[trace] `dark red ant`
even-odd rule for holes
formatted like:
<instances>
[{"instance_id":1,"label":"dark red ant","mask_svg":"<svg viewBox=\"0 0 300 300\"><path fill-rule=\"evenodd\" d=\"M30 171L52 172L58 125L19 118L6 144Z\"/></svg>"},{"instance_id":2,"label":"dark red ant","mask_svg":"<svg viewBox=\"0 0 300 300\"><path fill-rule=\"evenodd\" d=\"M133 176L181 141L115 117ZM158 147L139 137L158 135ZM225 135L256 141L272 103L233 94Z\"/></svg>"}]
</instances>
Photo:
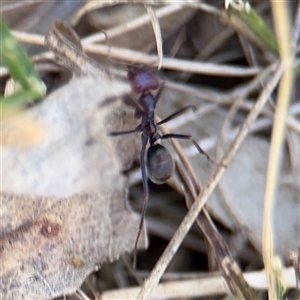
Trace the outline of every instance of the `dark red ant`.
<instances>
[{"instance_id":1,"label":"dark red ant","mask_svg":"<svg viewBox=\"0 0 300 300\"><path fill-rule=\"evenodd\" d=\"M155 108L161 94L164 84L160 83L155 73L144 66L130 66L127 76L132 89L136 93L142 93L136 102L132 97L126 96L125 102L135 107L135 118L142 118L140 124L133 130L117 132L110 132L109 136L116 136L125 135L137 132L141 132L142 147L140 157L142 176L144 191L144 200L138 234L135 243L133 265L136 266L136 253L137 245L143 226L149 195L149 189L147 179L147 174L151 181L157 184L163 184L169 179L173 172L174 168L174 162L172 157L168 150L157 142L160 139L166 139L173 138L190 140L201 154L205 155L210 162L211 160L192 137L188 135L176 134L172 134L160 135L157 130L157 126L167 122L188 110L195 111L196 107L192 105L187 106L172 114L168 117L155 124ZM147 152L147 159L145 160L146 147L149 141L150 145ZM158 90L157 94L153 96L150 90Z\"/></svg>"}]
</instances>

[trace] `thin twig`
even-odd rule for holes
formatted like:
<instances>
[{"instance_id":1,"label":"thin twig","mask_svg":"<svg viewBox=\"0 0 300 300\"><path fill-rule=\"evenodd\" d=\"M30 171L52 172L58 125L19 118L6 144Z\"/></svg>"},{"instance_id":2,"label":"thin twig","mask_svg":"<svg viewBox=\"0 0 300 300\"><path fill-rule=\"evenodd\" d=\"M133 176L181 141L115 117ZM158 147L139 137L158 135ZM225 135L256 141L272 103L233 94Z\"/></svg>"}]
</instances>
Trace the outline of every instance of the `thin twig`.
<instances>
[{"instance_id":1,"label":"thin twig","mask_svg":"<svg viewBox=\"0 0 300 300\"><path fill-rule=\"evenodd\" d=\"M180 280L174 280L159 284L152 295L153 299L163 298L166 299L198 297L204 297L220 295L224 294L228 292L224 280L222 276L207 276L203 277L188 279L181 278ZM127 288L104 291L101 296L101 299L134 299L138 293L140 288L138 287L130 287L132 288ZM265 271L257 271L255 272L243 273L243 275L250 286L261 290L263 289L267 289L266 275ZM296 278L294 269L291 267L283 270L283 277L288 288L296 288ZM180 277L185 276L181 272Z\"/></svg>"},{"instance_id":2,"label":"thin twig","mask_svg":"<svg viewBox=\"0 0 300 300\"><path fill-rule=\"evenodd\" d=\"M254 67L246 68L248 67L236 67L229 65L220 65L212 63L205 63L186 60L170 58L164 58L162 62L162 67L168 69L179 71L189 72L199 74L203 74L221 76L243 77L256 75L260 72L260 68ZM149 65L150 64L157 65L158 57L154 55L149 55L142 52L132 50L118 47L110 47L107 45L96 45L83 42L82 45L84 50L90 53L105 55L109 52L112 58L119 59L133 63L137 63ZM44 36L33 35L15 31L14 35L19 41L26 42L30 42L35 41L37 45L44 45ZM49 55L49 53L44 53L44 55ZM54 58L53 53L50 57Z\"/></svg>"},{"instance_id":3,"label":"thin twig","mask_svg":"<svg viewBox=\"0 0 300 300\"><path fill-rule=\"evenodd\" d=\"M228 65L221 65L210 63L205 63L165 57L162 62L162 68L173 70L181 71L190 72L198 74L203 74L221 76L243 77L256 75L261 69L257 67L235 67ZM149 65L157 66L158 56L146 54L142 52L132 50L119 47L110 47L110 53L111 57L122 60L127 61L131 63L137 63ZM89 44L83 43L83 47L86 52L97 54L106 55L108 50L108 46L104 45L99 45Z\"/></svg>"}]
</instances>

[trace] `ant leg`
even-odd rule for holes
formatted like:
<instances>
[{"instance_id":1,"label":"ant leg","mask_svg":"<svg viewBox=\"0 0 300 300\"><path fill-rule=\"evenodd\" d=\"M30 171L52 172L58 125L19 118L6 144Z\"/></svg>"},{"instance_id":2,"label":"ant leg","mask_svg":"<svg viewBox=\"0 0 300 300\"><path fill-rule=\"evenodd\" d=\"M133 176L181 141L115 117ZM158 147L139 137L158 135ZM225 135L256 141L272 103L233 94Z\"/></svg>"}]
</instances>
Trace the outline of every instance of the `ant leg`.
<instances>
[{"instance_id":1,"label":"ant leg","mask_svg":"<svg viewBox=\"0 0 300 300\"><path fill-rule=\"evenodd\" d=\"M136 114L140 116L144 114L145 113L143 107L129 94L128 93L118 96L109 97L99 104L98 107L101 108L118 100L122 99L125 104L135 108L136 110Z\"/></svg>"},{"instance_id":2,"label":"ant leg","mask_svg":"<svg viewBox=\"0 0 300 300\"><path fill-rule=\"evenodd\" d=\"M156 105L161 95L165 85L164 81L163 84L162 82L159 88L157 93L154 98L155 102L155 106Z\"/></svg>"},{"instance_id":3,"label":"ant leg","mask_svg":"<svg viewBox=\"0 0 300 300\"><path fill-rule=\"evenodd\" d=\"M193 113L196 109L197 108L193 105L188 105L190 106L187 106L181 109L176 112L175 112L166 118L156 124L159 125L160 125L165 123L177 117L182 114L186 111L188 110L192 110Z\"/></svg>"},{"instance_id":4,"label":"ant leg","mask_svg":"<svg viewBox=\"0 0 300 300\"><path fill-rule=\"evenodd\" d=\"M147 207L149 195L149 190L146 172L145 155L146 146L149 138L145 138L142 134L142 147L140 155L141 167L142 176L144 192L144 200L143 204L141 217L138 232L135 243L133 258L133 267L135 270L136 266L136 254L138 241L143 227L145 215Z\"/></svg>"},{"instance_id":5,"label":"ant leg","mask_svg":"<svg viewBox=\"0 0 300 300\"><path fill-rule=\"evenodd\" d=\"M107 134L110 136L116 136L125 135L133 133L139 132L141 131L141 127L140 125L135 128L136 129L125 131L115 132L111 132Z\"/></svg>"},{"instance_id":6,"label":"ant leg","mask_svg":"<svg viewBox=\"0 0 300 300\"><path fill-rule=\"evenodd\" d=\"M135 108L136 109L135 113L135 117L138 118L145 114L145 112L143 108L140 104L140 103L135 100L130 94L126 94L124 97L124 102L125 104Z\"/></svg>"},{"instance_id":7,"label":"ant leg","mask_svg":"<svg viewBox=\"0 0 300 300\"><path fill-rule=\"evenodd\" d=\"M198 144L190 135L174 134L167 134L162 136L161 135L160 139L177 138L175 139L186 139L191 141L195 146L200 153L206 156L206 157L211 163L215 163L202 149Z\"/></svg>"}]
</instances>

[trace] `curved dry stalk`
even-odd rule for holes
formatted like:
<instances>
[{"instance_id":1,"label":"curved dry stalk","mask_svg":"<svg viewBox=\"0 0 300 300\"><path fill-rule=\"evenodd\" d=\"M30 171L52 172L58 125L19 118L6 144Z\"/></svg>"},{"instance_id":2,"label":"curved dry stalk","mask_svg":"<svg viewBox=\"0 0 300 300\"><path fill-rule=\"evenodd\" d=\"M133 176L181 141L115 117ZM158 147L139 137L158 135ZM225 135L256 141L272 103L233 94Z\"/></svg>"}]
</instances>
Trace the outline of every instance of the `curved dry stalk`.
<instances>
[{"instance_id":1,"label":"curved dry stalk","mask_svg":"<svg viewBox=\"0 0 300 300\"><path fill-rule=\"evenodd\" d=\"M84 15L88 13L104 7L111 6L124 3L131 4L141 4L149 6L150 5L155 6L162 5L166 5L171 6L173 3L173 1L148 1L140 0L142 1L133 0L135 1L125 0L112 0L108 1L99 1L101 2L90 1L83 6L76 14L73 18L72 20L72 24L73 26L77 24ZM141 25L134 25L140 27L138 26L144 25L145 20L140 20L139 23ZM149 15L146 21L147 22L149 22ZM133 27L131 30L136 28L137 27ZM142 16L145 18L145 15ZM180 5L181 7L184 5Z\"/></svg>"},{"instance_id":2,"label":"curved dry stalk","mask_svg":"<svg viewBox=\"0 0 300 300\"><path fill-rule=\"evenodd\" d=\"M109 6L119 4L125 3L130 4L139 4L157 6L166 5L170 5L174 4L174 0L158 0L160 1L152 0L109 0L111 1L101 2L93 2L91 1L81 8L77 15L76 20L74 17L73 23L77 22L77 19L81 18L85 13L94 10L101 8L105 6ZM196 4L194 0L187 0L179 4L182 6L195 8L193 7L195 7L209 13L213 13L215 14L219 12L220 10L213 6L209 5L205 3L197 3Z\"/></svg>"},{"instance_id":3,"label":"curved dry stalk","mask_svg":"<svg viewBox=\"0 0 300 300\"><path fill-rule=\"evenodd\" d=\"M276 278L276 271L273 244L273 234L272 229L273 225L273 209L281 159L280 160L284 138L285 121L288 113L289 102L291 97L293 82L293 73L292 64L293 54L290 43L291 37L291 33L289 23L290 18L288 12L287 4L284 2L277 2L273 1L272 4L273 12L275 20L275 27L278 40L280 55L282 59L282 66L284 66L284 73L279 86L277 106L275 113L274 120L268 165L264 202L263 233L262 246L263 260L267 273L269 286L268 293L269 299L273 299L280 297L278 283L278 278Z\"/></svg>"},{"instance_id":4,"label":"curved dry stalk","mask_svg":"<svg viewBox=\"0 0 300 300\"><path fill-rule=\"evenodd\" d=\"M144 14L126 22L111 28L106 31L107 36L111 39L116 37L121 36L138 28L150 22L149 15L145 13ZM156 11L156 15L158 19L166 17L171 15L183 9L181 5L177 4L173 4L157 9ZM83 39L82 41L86 43L98 43L105 42L107 37L102 33L97 33Z\"/></svg>"},{"instance_id":5,"label":"curved dry stalk","mask_svg":"<svg viewBox=\"0 0 300 300\"><path fill-rule=\"evenodd\" d=\"M157 52L159 60L158 65L158 69L160 69L162 65L163 54L162 45L162 37L161 32L160 25L158 21L158 18L155 11L152 7L152 6L147 5L146 8L150 18L152 25L155 37L156 42Z\"/></svg>"}]
</instances>

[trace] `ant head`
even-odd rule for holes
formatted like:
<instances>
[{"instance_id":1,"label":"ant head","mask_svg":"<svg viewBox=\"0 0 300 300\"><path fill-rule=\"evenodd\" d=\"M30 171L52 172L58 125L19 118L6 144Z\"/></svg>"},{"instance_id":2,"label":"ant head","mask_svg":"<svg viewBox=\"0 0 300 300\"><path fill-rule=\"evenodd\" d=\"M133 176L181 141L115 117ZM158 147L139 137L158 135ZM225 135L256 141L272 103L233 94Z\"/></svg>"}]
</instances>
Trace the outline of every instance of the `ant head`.
<instances>
[{"instance_id":1,"label":"ant head","mask_svg":"<svg viewBox=\"0 0 300 300\"><path fill-rule=\"evenodd\" d=\"M170 177L172 174L174 170L174 162L172 157L168 150L163 146L159 144L157 144L150 147L147 152L147 172L149 177L151 181L157 184L162 184L166 182Z\"/></svg>"},{"instance_id":2,"label":"ant head","mask_svg":"<svg viewBox=\"0 0 300 300\"><path fill-rule=\"evenodd\" d=\"M133 65L128 67L128 72L127 76L130 84L133 91L137 93L142 93L146 91L152 90L156 90L159 86L159 82L156 74L150 70L150 69L145 66L135 65Z\"/></svg>"}]
</instances>

